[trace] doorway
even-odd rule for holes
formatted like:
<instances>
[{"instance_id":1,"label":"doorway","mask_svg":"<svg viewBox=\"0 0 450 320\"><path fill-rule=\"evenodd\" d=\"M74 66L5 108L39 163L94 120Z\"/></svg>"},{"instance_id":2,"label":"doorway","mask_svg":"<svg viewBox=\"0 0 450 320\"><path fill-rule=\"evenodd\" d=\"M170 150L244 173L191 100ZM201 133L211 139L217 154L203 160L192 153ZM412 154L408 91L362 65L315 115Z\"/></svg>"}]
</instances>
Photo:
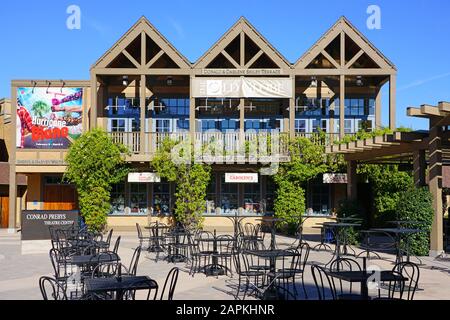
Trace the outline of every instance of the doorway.
<instances>
[{"instance_id":1,"label":"doorway","mask_svg":"<svg viewBox=\"0 0 450 320\"><path fill-rule=\"evenodd\" d=\"M8 228L9 222L9 197L7 196L0 196L0 228Z\"/></svg>"}]
</instances>

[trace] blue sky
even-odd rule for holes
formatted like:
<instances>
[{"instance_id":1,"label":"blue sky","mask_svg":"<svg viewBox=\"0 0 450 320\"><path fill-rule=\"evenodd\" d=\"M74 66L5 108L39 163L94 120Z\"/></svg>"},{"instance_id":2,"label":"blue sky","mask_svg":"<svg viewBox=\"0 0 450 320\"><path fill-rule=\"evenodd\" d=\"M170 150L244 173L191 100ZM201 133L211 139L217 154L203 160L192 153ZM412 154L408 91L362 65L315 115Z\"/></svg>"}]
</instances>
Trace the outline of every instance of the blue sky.
<instances>
[{"instance_id":1,"label":"blue sky","mask_svg":"<svg viewBox=\"0 0 450 320\"><path fill-rule=\"evenodd\" d=\"M194 61L204 53L241 15L245 16L289 61L294 62L342 15L346 16L358 29L398 67L397 124L418 129L425 129L428 122L407 117L405 108L426 103L435 104L439 101L450 101L450 18L450 0L371 0L320 1L290 0L264 0L190 1L176 0L164 1L140 0L116 1L90 0L24 1L19 3L2 1L0 5L0 20L2 24L0 31L0 97L10 97L10 80L15 79L89 79L89 67L141 16L145 15L189 60ZM373 3L381 8L382 30L370 30L366 27L367 7ZM81 8L81 30L70 30L66 29L67 7L74 4ZM386 103L387 94L383 94ZM388 114L385 107L383 114Z\"/></svg>"}]
</instances>

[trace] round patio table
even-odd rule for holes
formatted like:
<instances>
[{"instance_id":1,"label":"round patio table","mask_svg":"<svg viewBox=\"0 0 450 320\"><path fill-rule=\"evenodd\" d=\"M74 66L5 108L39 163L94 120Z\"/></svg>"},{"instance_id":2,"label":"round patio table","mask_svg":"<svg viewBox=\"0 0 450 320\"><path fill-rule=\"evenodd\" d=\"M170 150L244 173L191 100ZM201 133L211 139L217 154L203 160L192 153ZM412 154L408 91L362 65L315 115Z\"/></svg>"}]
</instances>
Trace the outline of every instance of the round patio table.
<instances>
[{"instance_id":1,"label":"round patio table","mask_svg":"<svg viewBox=\"0 0 450 320\"><path fill-rule=\"evenodd\" d=\"M184 262L188 259L188 257L180 252L181 247L183 246L184 247L188 245L186 244L185 244L180 241L181 237L185 237L189 236L189 232L182 230L172 230L165 234L165 236L172 237L173 237L175 242L173 243L169 243L169 248L174 247L174 252L170 251L167 257L166 258L168 261L173 263Z\"/></svg>"},{"instance_id":2,"label":"round patio table","mask_svg":"<svg viewBox=\"0 0 450 320\"><path fill-rule=\"evenodd\" d=\"M322 225L333 230L335 235L335 250L332 259L325 265L329 264L336 259L339 259L343 255L348 255L348 246L347 242L346 231L351 228L362 226L357 223L348 223L330 222L326 222ZM343 246L343 250L341 254L341 245ZM343 240L341 244L341 240Z\"/></svg>"},{"instance_id":3,"label":"round patio table","mask_svg":"<svg viewBox=\"0 0 450 320\"><path fill-rule=\"evenodd\" d=\"M213 233L213 238L201 238L197 240L200 242L212 242L213 244L213 249L210 255L211 255L212 259L212 263L208 265L207 265L202 268L207 276L215 276L224 275L228 269L228 271L230 271L228 267L219 264L218 259L218 243L221 242L230 242L230 239L222 238L218 238L217 234L215 229Z\"/></svg>"},{"instance_id":4,"label":"round patio table","mask_svg":"<svg viewBox=\"0 0 450 320\"><path fill-rule=\"evenodd\" d=\"M161 232L164 230L166 230L170 229L170 226L164 225L165 224L161 225L157 221L156 224L149 226L143 227L147 230L149 230L150 234L150 239L152 242L148 249L149 252L162 252L164 251L161 245L161 240L164 238Z\"/></svg>"},{"instance_id":5,"label":"round patio table","mask_svg":"<svg viewBox=\"0 0 450 320\"><path fill-rule=\"evenodd\" d=\"M264 217L266 218L257 219L257 221L266 222L270 223L271 233L271 239L270 250L276 250L276 222L280 222L285 220L284 219L271 217Z\"/></svg>"},{"instance_id":6,"label":"round patio table","mask_svg":"<svg viewBox=\"0 0 450 320\"><path fill-rule=\"evenodd\" d=\"M371 229L372 231L389 233L395 235L396 251L396 259L395 263L397 264L403 261L403 251L401 247L401 243L402 239L406 239L406 246L407 262L411 261L410 260L409 245L409 240L410 236L416 234L421 233L426 231L418 229L398 228L377 228L375 229Z\"/></svg>"}]
</instances>

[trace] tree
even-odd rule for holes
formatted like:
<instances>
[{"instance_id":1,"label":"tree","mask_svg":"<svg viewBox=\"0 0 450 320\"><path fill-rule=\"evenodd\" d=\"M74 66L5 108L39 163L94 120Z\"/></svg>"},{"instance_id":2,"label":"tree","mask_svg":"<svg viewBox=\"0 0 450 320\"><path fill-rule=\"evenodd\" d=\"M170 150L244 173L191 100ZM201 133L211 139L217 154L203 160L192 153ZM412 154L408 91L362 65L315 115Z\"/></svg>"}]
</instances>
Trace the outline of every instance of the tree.
<instances>
[{"instance_id":1,"label":"tree","mask_svg":"<svg viewBox=\"0 0 450 320\"><path fill-rule=\"evenodd\" d=\"M342 161L331 156L326 156L324 144L315 143L315 141L324 141L324 133L319 132L316 137L312 139L300 137L295 139L290 142L289 147L290 161L286 163L281 163L278 173L274 176L274 180L277 185L277 189L275 203L275 216L283 218L286 223L291 224L297 224L305 210L305 198L304 185L310 180L331 169L336 170Z\"/></svg>"},{"instance_id":2,"label":"tree","mask_svg":"<svg viewBox=\"0 0 450 320\"><path fill-rule=\"evenodd\" d=\"M158 149L151 163L152 166L161 178L165 179L170 182L177 182L176 190L175 213L176 220L186 225L190 225L201 226L203 219L202 214L205 213L207 189L210 179L211 169L209 165L194 163L191 149L185 143L183 147L179 148L179 153L175 155L186 160L185 162L177 162L173 160L175 150L180 146L179 142L167 138L163 140L161 147Z\"/></svg>"},{"instance_id":3,"label":"tree","mask_svg":"<svg viewBox=\"0 0 450 320\"><path fill-rule=\"evenodd\" d=\"M426 256L429 254L430 242L430 235L434 212L432 203L433 199L432 195L427 187L419 188L412 187L400 194L396 209L396 212L400 220L406 220L419 222L419 224L409 226L424 231L420 233L412 235L408 238L409 244L410 254L420 256Z\"/></svg>"},{"instance_id":4,"label":"tree","mask_svg":"<svg viewBox=\"0 0 450 320\"><path fill-rule=\"evenodd\" d=\"M396 209L402 192L409 189L413 186L412 172L400 171L398 165L362 165L358 167L358 173L362 175L372 184L374 199L375 219L379 224L389 220L396 220Z\"/></svg>"},{"instance_id":5,"label":"tree","mask_svg":"<svg viewBox=\"0 0 450 320\"><path fill-rule=\"evenodd\" d=\"M98 231L103 229L106 225L107 220L107 216L110 211L110 194L112 185L122 182L125 177L128 173L129 169L125 161L125 155L129 154L129 150L124 145L114 143L108 136L106 132L100 129L95 129L84 134L71 145L65 160L68 164L63 178L74 184L77 188L81 213L90 229Z\"/></svg>"}]
</instances>

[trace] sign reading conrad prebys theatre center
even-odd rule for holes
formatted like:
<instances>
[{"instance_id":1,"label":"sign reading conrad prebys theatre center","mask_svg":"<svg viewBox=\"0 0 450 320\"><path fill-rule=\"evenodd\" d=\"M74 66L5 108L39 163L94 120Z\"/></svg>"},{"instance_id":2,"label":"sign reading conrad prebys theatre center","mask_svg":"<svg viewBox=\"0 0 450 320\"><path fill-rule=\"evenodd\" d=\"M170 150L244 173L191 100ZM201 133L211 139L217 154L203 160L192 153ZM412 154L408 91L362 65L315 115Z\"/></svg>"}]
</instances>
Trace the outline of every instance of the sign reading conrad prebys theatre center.
<instances>
[{"instance_id":1,"label":"sign reading conrad prebys theatre center","mask_svg":"<svg viewBox=\"0 0 450 320\"><path fill-rule=\"evenodd\" d=\"M50 227L65 229L72 227L78 223L79 211L22 211L22 217L21 221L22 225L21 230L21 236L22 240L41 240L50 239Z\"/></svg>"},{"instance_id":2,"label":"sign reading conrad prebys theatre center","mask_svg":"<svg viewBox=\"0 0 450 320\"><path fill-rule=\"evenodd\" d=\"M17 135L16 142L17 148L30 149L66 149L76 139L82 134L82 108L83 88L17 88Z\"/></svg>"}]
</instances>

